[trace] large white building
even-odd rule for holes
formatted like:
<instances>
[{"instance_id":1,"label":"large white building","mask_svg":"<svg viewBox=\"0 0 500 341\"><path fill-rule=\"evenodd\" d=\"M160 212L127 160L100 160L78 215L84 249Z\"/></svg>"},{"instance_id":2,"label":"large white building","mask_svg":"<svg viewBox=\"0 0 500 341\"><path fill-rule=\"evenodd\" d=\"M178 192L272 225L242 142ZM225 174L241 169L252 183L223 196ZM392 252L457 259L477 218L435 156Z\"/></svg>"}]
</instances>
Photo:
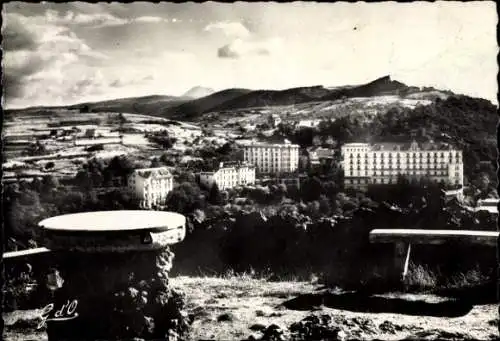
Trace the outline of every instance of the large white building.
<instances>
[{"instance_id":1,"label":"large white building","mask_svg":"<svg viewBox=\"0 0 500 341\"><path fill-rule=\"evenodd\" d=\"M294 144L287 143L283 144L263 144L253 143L249 144L243 145L244 153L244 160L249 163L255 165L257 173L269 174L292 173L296 171L298 167L299 157L299 146Z\"/></svg>"},{"instance_id":2,"label":"large white building","mask_svg":"<svg viewBox=\"0 0 500 341\"><path fill-rule=\"evenodd\" d=\"M400 174L411 179L426 178L433 181L439 182L443 181L454 186L463 186L463 162L462 151L453 149L449 146L427 143L419 145L415 141L406 144L388 143L371 144L363 143L349 143L342 146L342 164L344 171L344 185L351 186L374 184L395 184Z\"/></svg>"},{"instance_id":3,"label":"large white building","mask_svg":"<svg viewBox=\"0 0 500 341\"><path fill-rule=\"evenodd\" d=\"M143 208L151 208L160 205L164 205L167 195L173 188L173 177L167 167L156 167L158 168L137 169L128 177L128 189L133 192L140 201L140 206Z\"/></svg>"},{"instance_id":4,"label":"large white building","mask_svg":"<svg viewBox=\"0 0 500 341\"><path fill-rule=\"evenodd\" d=\"M218 169L212 172L200 172L200 183L210 187L215 183L216 183L219 189L223 190L237 186L244 185L251 185L255 184L255 167L252 165L244 163L233 162L225 164L221 162Z\"/></svg>"}]
</instances>

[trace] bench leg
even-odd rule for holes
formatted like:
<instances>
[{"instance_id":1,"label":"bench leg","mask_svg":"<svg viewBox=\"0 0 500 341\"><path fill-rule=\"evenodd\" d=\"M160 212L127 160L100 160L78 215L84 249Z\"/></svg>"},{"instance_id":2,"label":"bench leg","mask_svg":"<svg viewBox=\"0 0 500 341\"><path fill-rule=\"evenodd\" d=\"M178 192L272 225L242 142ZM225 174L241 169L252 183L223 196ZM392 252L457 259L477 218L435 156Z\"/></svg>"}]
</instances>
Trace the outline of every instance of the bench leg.
<instances>
[{"instance_id":1,"label":"bench leg","mask_svg":"<svg viewBox=\"0 0 500 341\"><path fill-rule=\"evenodd\" d=\"M406 254L405 262L403 271L402 276L402 280L404 281L408 272L410 258L411 250L411 244L408 244Z\"/></svg>"},{"instance_id":2,"label":"bench leg","mask_svg":"<svg viewBox=\"0 0 500 341\"><path fill-rule=\"evenodd\" d=\"M393 263L395 273L393 274L398 277L398 281L404 280L407 274L409 265L410 256L411 248L411 244L407 244L403 242L398 242L395 244L394 257L394 265Z\"/></svg>"}]
</instances>

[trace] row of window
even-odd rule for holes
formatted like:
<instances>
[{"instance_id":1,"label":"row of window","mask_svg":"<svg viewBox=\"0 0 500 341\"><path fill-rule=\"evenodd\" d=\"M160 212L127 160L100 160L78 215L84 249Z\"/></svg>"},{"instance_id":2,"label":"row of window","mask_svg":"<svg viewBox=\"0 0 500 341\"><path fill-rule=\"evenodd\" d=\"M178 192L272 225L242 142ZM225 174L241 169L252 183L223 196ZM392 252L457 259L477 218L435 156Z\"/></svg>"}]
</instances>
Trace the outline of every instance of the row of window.
<instances>
[{"instance_id":1,"label":"row of window","mask_svg":"<svg viewBox=\"0 0 500 341\"><path fill-rule=\"evenodd\" d=\"M277 160L275 161L282 160L298 160L298 158L291 157L291 158L287 156L275 157L258 156L258 157L256 156L252 158L246 158L244 159L248 161L252 161L271 160Z\"/></svg>"},{"instance_id":2,"label":"row of window","mask_svg":"<svg viewBox=\"0 0 500 341\"><path fill-rule=\"evenodd\" d=\"M370 168L375 167L402 167L423 166L430 167L438 165L441 166L452 166L459 167L464 164L460 162L459 163L439 161L433 162L365 162L356 162L351 161L344 163L350 166L357 165L355 166L368 167Z\"/></svg>"},{"instance_id":3,"label":"row of window","mask_svg":"<svg viewBox=\"0 0 500 341\"><path fill-rule=\"evenodd\" d=\"M397 184L398 179L390 178L380 178L378 179L373 179L369 180L361 179L347 179L343 182L346 184L371 184L369 183L376 184ZM460 181L455 179L454 184L459 186L460 182Z\"/></svg>"},{"instance_id":4,"label":"row of window","mask_svg":"<svg viewBox=\"0 0 500 341\"><path fill-rule=\"evenodd\" d=\"M388 163L395 162L436 162L438 161L445 162L447 161L451 163L458 162L462 162L460 158L452 158L454 157L446 158L407 158L409 159L401 158L391 158L385 159L371 158L365 157L367 158L351 158L353 157L347 159L353 162L390 162Z\"/></svg>"},{"instance_id":5,"label":"row of window","mask_svg":"<svg viewBox=\"0 0 500 341\"><path fill-rule=\"evenodd\" d=\"M423 164L421 168L420 165L415 165L415 167L410 167L413 166L407 167L402 167L398 165L399 166L393 167L384 167L380 166L372 167L365 166L365 167L359 165L355 166L351 165L345 169L348 170L367 170L365 171L372 170L413 170L417 169L428 170L433 170L442 169L449 170L450 168L446 165L441 164L439 165L433 165L426 167L425 168ZM455 167L455 171L459 171L460 169L459 167Z\"/></svg>"},{"instance_id":6,"label":"row of window","mask_svg":"<svg viewBox=\"0 0 500 341\"><path fill-rule=\"evenodd\" d=\"M460 157L462 153L458 152L455 153L451 152L450 154L442 152L440 153L428 152L426 153L402 153L394 154L388 153L384 154L372 153L367 153L359 154L361 153L353 154L349 154L350 159L351 158L355 157L360 158L363 154L367 159L369 156L373 156L373 158L393 158L393 156L399 158L417 158L417 155L419 158L434 157L442 157L440 158L449 157Z\"/></svg>"},{"instance_id":7,"label":"row of window","mask_svg":"<svg viewBox=\"0 0 500 341\"><path fill-rule=\"evenodd\" d=\"M373 176L377 176L382 175L380 176L389 175L397 175L401 174L402 175L406 174L415 175L437 175L435 176L443 175L443 176L448 174L448 172L446 171L409 171L405 172L387 171L373 171ZM351 175L355 176L358 174L362 176L365 174L367 175L372 173L360 171L356 172L351 170L346 172L346 176L350 176ZM459 173L455 173L457 177Z\"/></svg>"}]
</instances>

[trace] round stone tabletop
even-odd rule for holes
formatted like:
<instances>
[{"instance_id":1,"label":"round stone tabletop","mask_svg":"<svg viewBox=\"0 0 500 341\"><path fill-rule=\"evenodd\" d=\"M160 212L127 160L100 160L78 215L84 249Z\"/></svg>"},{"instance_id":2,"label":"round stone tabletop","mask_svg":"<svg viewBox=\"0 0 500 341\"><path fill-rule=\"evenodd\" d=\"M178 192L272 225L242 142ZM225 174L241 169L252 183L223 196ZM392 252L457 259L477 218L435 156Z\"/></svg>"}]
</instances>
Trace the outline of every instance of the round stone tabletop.
<instances>
[{"instance_id":1,"label":"round stone tabletop","mask_svg":"<svg viewBox=\"0 0 500 341\"><path fill-rule=\"evenodd\" d=\"M153 230L166 230L185 225L186 219L183 215L172 212L151 211L143 210L120 210L118 211L102 211L67 214L49 218L41 221L38 225L47 230L55 231L78 232L96 232L100 231L104 232L121 231Z\"/></svg>"},{"instance_id":2,"label":"round stone tabletop","mask_svg":"<svg viewBox=\"0 0 500 341\"><path fill-rule=\"evenodd\" d=\"M120 210L118 211L104 211L77 213L57 216L43 220L38 224L44 231L45 246L50 250L59 250L91 252L119 252L161 249L184 240L186 233L185 227L186 223L185 216L172 212L168 212L140 210Z\"/></svg>"}]
</instances>

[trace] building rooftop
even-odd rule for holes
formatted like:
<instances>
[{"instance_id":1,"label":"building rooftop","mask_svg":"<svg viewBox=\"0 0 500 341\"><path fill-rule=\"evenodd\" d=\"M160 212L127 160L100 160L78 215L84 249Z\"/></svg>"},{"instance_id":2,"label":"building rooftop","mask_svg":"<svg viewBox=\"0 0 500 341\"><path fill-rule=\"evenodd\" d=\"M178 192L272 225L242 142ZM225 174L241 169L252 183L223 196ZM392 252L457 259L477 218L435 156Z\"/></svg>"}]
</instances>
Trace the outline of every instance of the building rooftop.
<instances>
[{"instance_id":1,"label":"building rooftop","mask_svg":"<svg viewBox=\"0 0 500 341\"><path fill-rule=\"evenodd\" d=\"M170 177L172 176L170 172L167 167L159 167L155 168L139 169L134 170L134 173L144 178L157 177Z\"/></svg>"},{"instance_id":2,"label":"building rooftop","mask_svg":"<svg viewBox=\"0 0 500 341\"><path fill-rule=\"evenodd\" d=\"M318 158L333 158L334 154L334 150L333 149L323 148L317 148L315 151L317 155Z\"/></svg>"},{"instance_id":3,"label":"building rooftop","mask_svg":"<svg viewBox=\"0 0 500 341\"><path fill-rule=\"evenodd\" d=\"M238 161L227 161L225 162L220 162L218 166L215 166L213 170L211 170L201 171L200 174L213 174L219 170L221 169L236 168L240 168L245 167L254 168L256 167L252 164L246 162Z\"/></svg>"},{"instance_id":4,"label":"building rooftop","mask_svg":"<svg viewBox=\"0 0 500 341\"><path fill-rule=\"evenodd\" d=\"M449 150L453 148L450 144L435 142L430 142L418 143L415 141L411 142L382 142L369 144L367 143L353 143L345 144L345 146L349 146L353 147L358 146L370 146L372 151L399 151L397 150L406 151L413 149L417 151L445 150Z\"/></svg>"},{"instance_id":5,"label":"building rooftop","mask_svg":"<svg viewBox=\"0 0 500 341\"><path fill-rule=\"evenodd\" d=\"M372 145L372 150L380 150L395 151L400 150L405 151L412 150L414 147L416 151L447 150L452 149L452 146L448 144L442 143L425 142L425 143L408 142L406 143L377 143Z\"/></svg>"},{"instance_id":6,"label":"building rooftop","mask_svg":"<svg viewBox=\"0 0 500 341\"><path fill-rule=\"evenodd\" d=\"M243 142L239 143L243 146L260 147L282 147L287 148L291 147L295 148L299 148L299 145L295 144L291 144L291 143L286 141L283 143L274 143L258 142L252 141L254 142Z\"/></svg>"}]
</instances>

